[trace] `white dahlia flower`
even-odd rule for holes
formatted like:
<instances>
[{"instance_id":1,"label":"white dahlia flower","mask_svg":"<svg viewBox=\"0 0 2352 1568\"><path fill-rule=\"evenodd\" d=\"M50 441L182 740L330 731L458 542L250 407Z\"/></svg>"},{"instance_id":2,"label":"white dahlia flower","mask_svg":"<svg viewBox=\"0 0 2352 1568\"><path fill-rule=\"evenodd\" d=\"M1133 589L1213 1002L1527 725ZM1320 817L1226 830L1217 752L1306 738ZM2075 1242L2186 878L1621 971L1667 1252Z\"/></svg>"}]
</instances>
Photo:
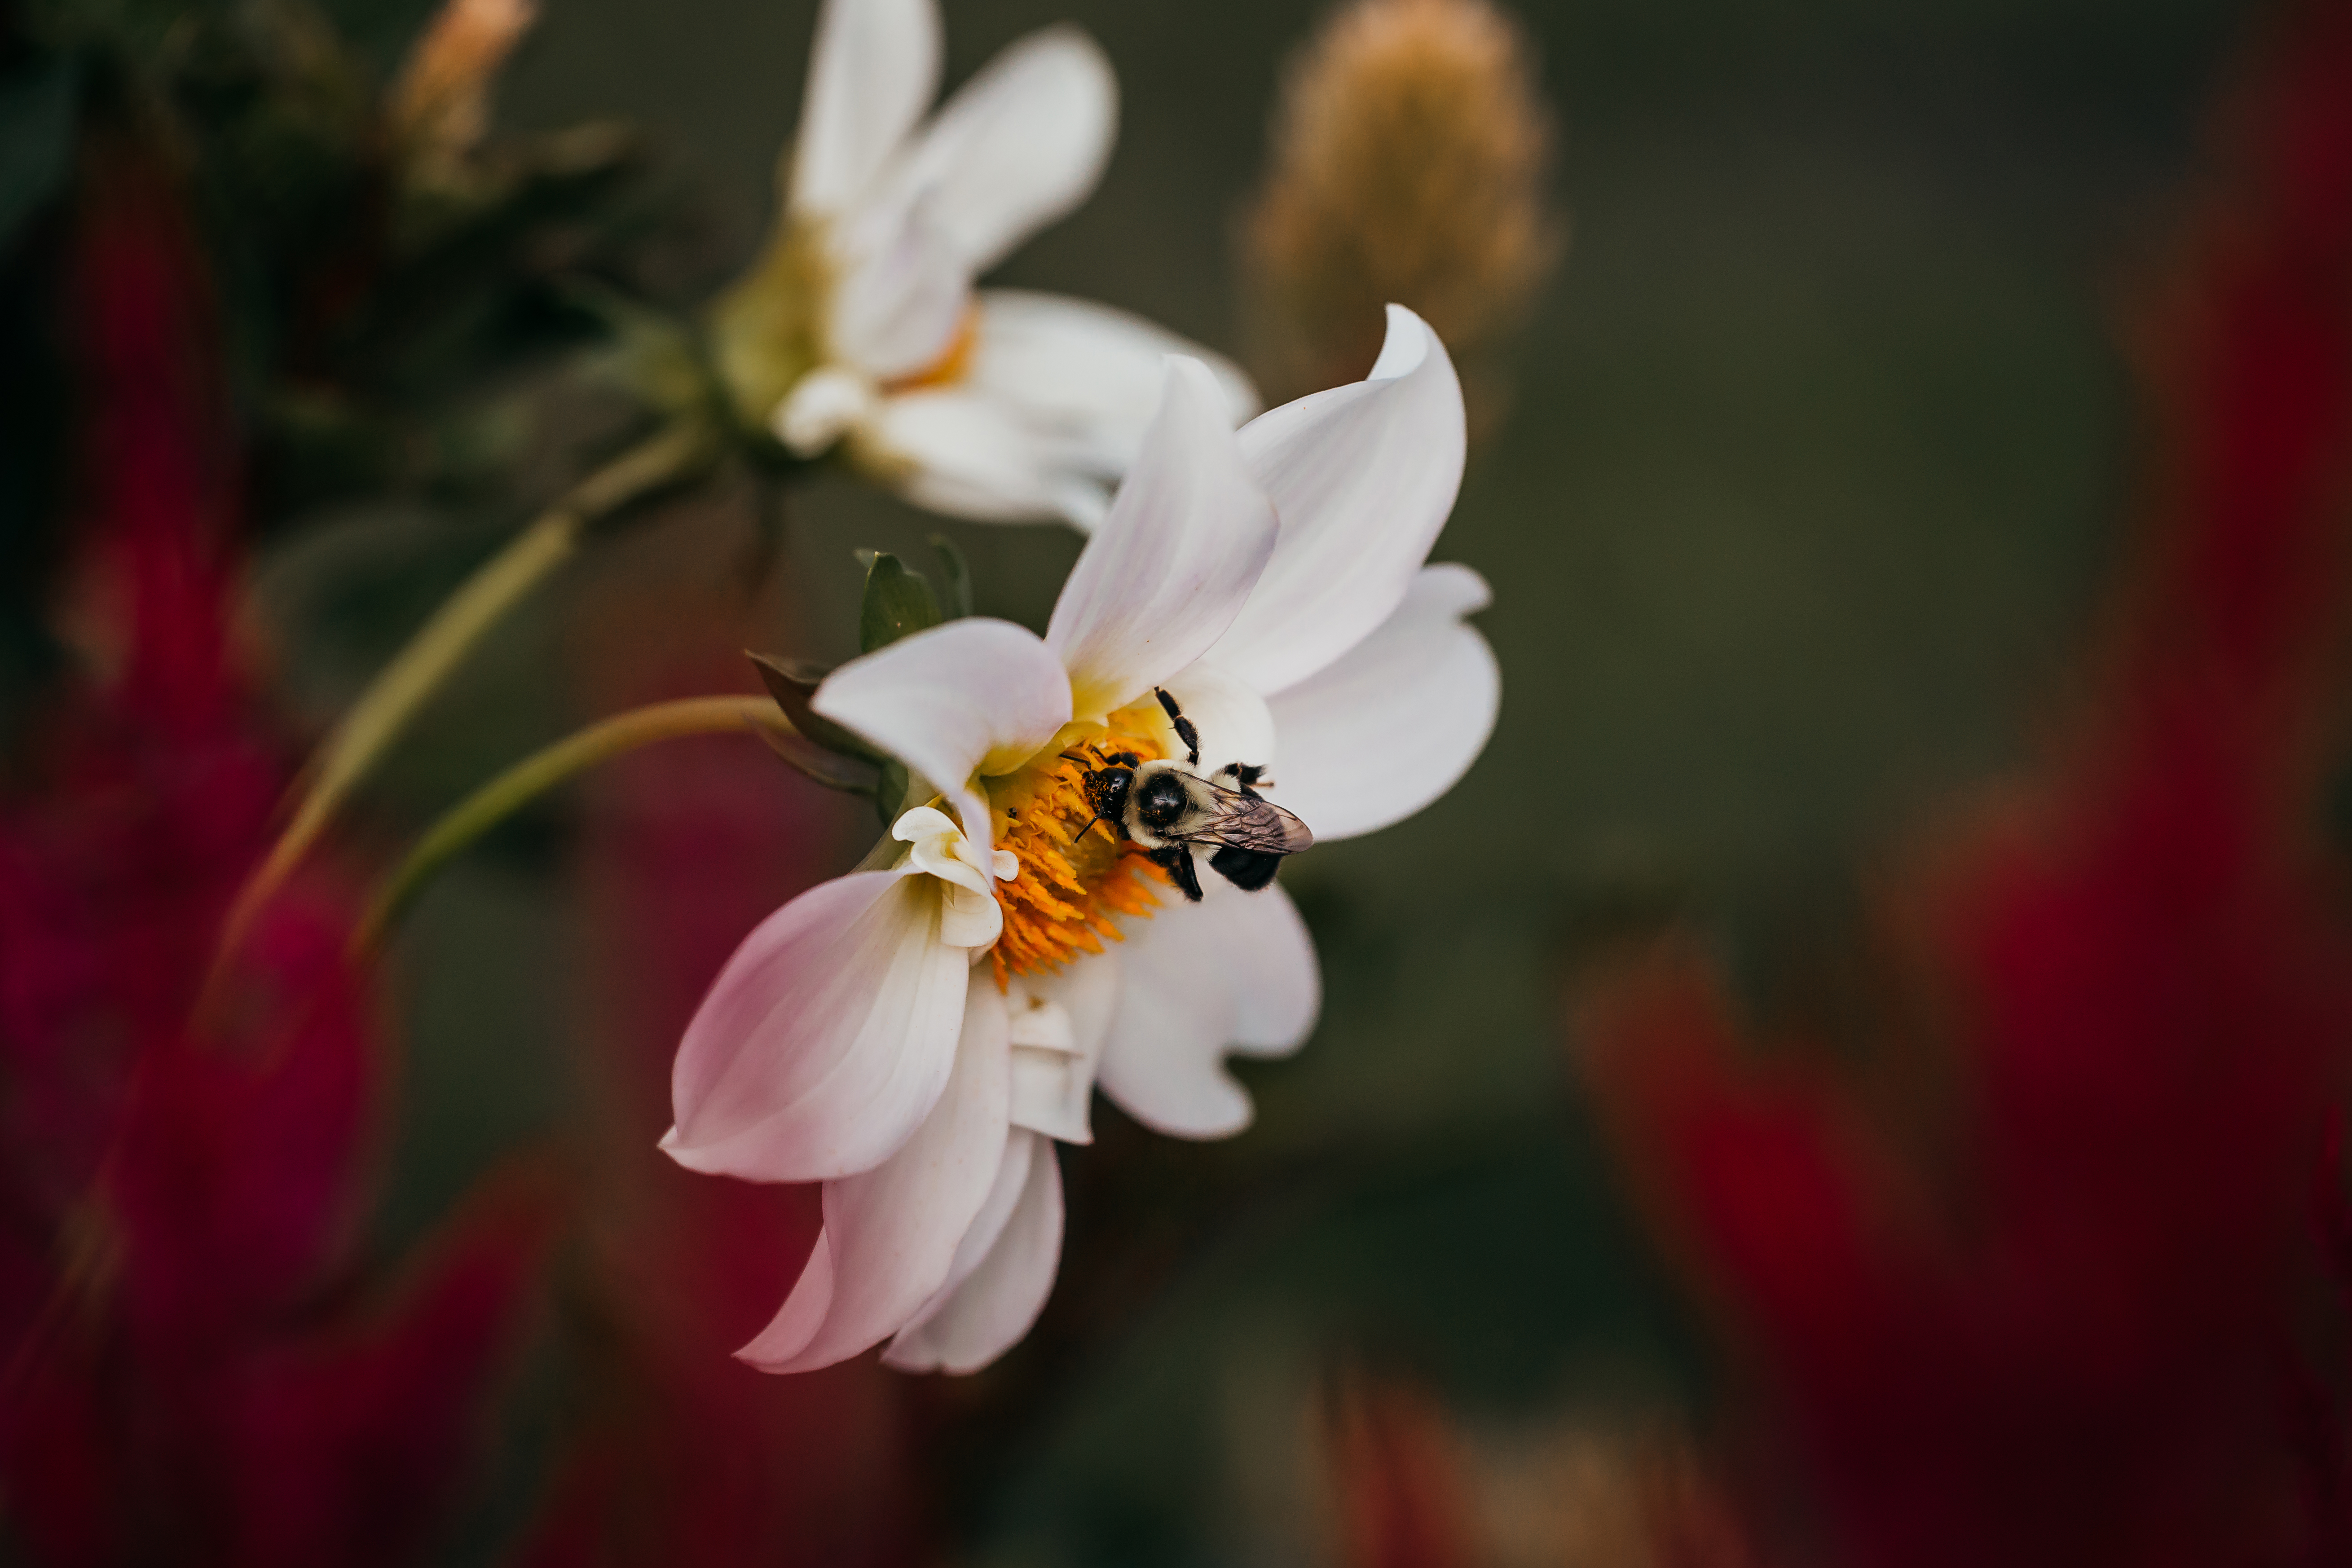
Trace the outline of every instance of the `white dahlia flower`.
<instances>
[{"instance_id":1,"label":"white dahlia flower","mask_svg":"<svg viewBox=\"0 0 2352 1568\"><path fill-rule=\"evenodd\" d=\"M939 84L941 28L934 0L824 0L777 233L761 261L719 304L713 324L717 357L742 415L802 458L834 451L919 504L957 516L1007 521L1059 518L1091 528L1130 462L1157 403L1162 359L1175 352L1215 366L1219 406L1230 426L1256 411L1256 394L1238 369L1150 323L1104 306L1041 293L974 289L974 280L1032 233L1080 204L1098 181L1115 134L1117 84L1100 49L1075 27L1050 27L1012 45L920 124Z\"/></svg>"},{"instance_id":2,"label":"white dahlia flower","mask_svg":"<svg viewBox=\"0 0 2352 1568\"><path fill-rule=\"evenodd\" d=\"M1182 1137L1230 1135L1252 1114L1226 1055L1282 1056L1305 1041L1319 1006L1318 966L1307 931L1278 884L1255 892L1169 859L1171 838L1155 858L1100 811L1107 768L1252 783L1327 840L1369 832L1409 816L1450 788L1484 746L1500 683L1491 650L1463 617L1486 605L1486 584L1465 566L1423 564L1456 495L1465 449L1460 389L1443 347L1419 317L1392 306L1387 344L1368 380L1305 397L1231 431L1216 380L1199 362L1175 358L1137 464L1070 574L1043 638L1004 621L968 617L917 633L839 668L815 690L814 710L899 760L917 780L889 836L864 868L804 892L756 928L726 966L686 1033L673 1074L676 1125L664 1145L686 1167L765 1182L824 1181L822 1237L778 1317L740 1354L772 1372L814 1369L889 1341L885 1360L904 1369L973 1370L1017 1342L1043 1307L1058 1264L1063 1209L1054 1141L1086 1143L1095 1087L1147 1126Z\"/></svg>"}]
</instances>

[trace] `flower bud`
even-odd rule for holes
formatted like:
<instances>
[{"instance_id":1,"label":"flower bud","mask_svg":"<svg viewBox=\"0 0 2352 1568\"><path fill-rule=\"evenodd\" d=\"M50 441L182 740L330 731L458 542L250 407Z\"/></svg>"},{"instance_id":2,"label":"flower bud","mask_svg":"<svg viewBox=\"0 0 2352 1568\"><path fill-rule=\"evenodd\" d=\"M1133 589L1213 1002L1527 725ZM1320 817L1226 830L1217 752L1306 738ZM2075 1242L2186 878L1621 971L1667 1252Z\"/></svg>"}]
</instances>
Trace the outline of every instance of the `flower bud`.
<instances>
[{"instance_id":1,"label":"flower bud","mask_svg":"<svg viewBox=\"0 0 2352 1568\"><path fill-rule=\"evenodd\" d=\"M385 117L389 136L414 175L428 183L445 183L478 148L489 128L491 87L497 73L538 16L534 0L446 0L410 53L386 96Z\"/></svg>"}]
</instances>

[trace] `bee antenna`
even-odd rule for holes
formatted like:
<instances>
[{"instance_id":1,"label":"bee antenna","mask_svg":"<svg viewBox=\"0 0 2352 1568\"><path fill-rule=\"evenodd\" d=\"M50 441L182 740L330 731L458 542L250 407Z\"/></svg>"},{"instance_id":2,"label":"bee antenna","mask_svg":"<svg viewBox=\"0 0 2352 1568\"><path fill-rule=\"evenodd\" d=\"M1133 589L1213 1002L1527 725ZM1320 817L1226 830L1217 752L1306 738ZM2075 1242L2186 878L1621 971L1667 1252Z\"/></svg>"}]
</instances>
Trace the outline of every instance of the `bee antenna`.
<instances>
[{"instance_id":1,"label":"bee antenna","mask_svg":"<svg viewBox=\"0 0 2352 1568\"><path fill-rule=\"evenodd\" d=\"M1062 760L1068 760L1083 763L1090 760L1085 753L1074 752L1065 752L1058 754Z\"/></svg>"}]
</instances>

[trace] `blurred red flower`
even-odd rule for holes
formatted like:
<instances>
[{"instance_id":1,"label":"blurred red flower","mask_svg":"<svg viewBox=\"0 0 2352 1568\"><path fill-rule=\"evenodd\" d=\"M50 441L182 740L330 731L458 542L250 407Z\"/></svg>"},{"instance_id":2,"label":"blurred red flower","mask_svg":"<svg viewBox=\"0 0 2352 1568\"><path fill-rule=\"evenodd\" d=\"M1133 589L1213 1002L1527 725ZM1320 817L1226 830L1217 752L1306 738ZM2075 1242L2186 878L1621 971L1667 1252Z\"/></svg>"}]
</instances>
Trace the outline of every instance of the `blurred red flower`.
<instances>
[{"instance_id":1,"label":"blurred red flower","mask_svg":"<svg viewBox=\"0 0 2352 1568\"><path fill-rule=\"evenodd\" d=\"M1796 1034L1752 1054L1706 966L1684 944L1656 949L1601 983L1581 1018L1593 1082L1637 1188L1720 1311L1769 1414L1761 1434L1811 1500L1801 1520L1758 1518L1799 1555L1871 1563L2290 1563L2352 1561L2343 1429L2347 1319L2328 1311L2310 1195L2352 1045L2352 944L2320 821L2328 723L2336 714L2352 526L2352 5L2312 0L2283 14L2224 121L2226 160L2147 343L2161 503L2138 542L2088 706L2043 773L1951 837L1880 909L1886 982L1860 1068Z\"/></svg>"},{"instance_id":2,"label":"blurred red flower","mask_svg":"<svg viewBox=\"0 0 2352 1568\"><path fill-rule=\"evenodd\" d=\"M352 905L329 879L307 879L268 910L234 961L213 972L227 903L267 844L289 768L257 718L230 644L236 461L201 254L172 184L142 149L100 131L86 144L68 268L81 482L75 544L92 670L48 701L0 810L0 1471L12 1532L33 1560L59 1563L390 1563L413 1560L446 1518L491 1376L504 1364L530 1296L550 1205L519 1183L482 1196L387 1293L367 1293L356 1249L369 1141L383 1088L366 974L345 955Z\"/></svg>"}]
</instances>

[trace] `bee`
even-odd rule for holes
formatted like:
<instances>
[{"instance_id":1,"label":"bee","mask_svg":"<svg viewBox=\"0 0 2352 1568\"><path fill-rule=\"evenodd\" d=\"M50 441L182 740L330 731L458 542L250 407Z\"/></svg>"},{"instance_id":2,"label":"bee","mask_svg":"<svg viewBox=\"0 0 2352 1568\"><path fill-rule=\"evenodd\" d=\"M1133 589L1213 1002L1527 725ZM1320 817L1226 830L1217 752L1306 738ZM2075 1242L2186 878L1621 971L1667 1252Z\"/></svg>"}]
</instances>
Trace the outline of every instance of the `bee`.
<instances>
[{"instance_id":1,"label":"bee","mask_svg":"<svg viewBox=\"0 0 2352 1568\"><path fill-rule=\"evenodd\" d=\"M1201 742L1196 729L1163 688L1154 692L1188 753L1183 763L1170 760L1143 761L1132 753L1063 753L1067 759L1093 764L1084 783L1095 816L1087 828L1100 821L1145 850L1192 902L1202 898L1192 851L1192 845L1216 845L1210 867L1237 887L1254 892L1270 884L1283 858L1311 847L1313 835L1298 818L1262 797L1256 786L1268 783L1262 766L1232 762L1206 775L1200 773Z\"/></svg>"}]
</instances>

